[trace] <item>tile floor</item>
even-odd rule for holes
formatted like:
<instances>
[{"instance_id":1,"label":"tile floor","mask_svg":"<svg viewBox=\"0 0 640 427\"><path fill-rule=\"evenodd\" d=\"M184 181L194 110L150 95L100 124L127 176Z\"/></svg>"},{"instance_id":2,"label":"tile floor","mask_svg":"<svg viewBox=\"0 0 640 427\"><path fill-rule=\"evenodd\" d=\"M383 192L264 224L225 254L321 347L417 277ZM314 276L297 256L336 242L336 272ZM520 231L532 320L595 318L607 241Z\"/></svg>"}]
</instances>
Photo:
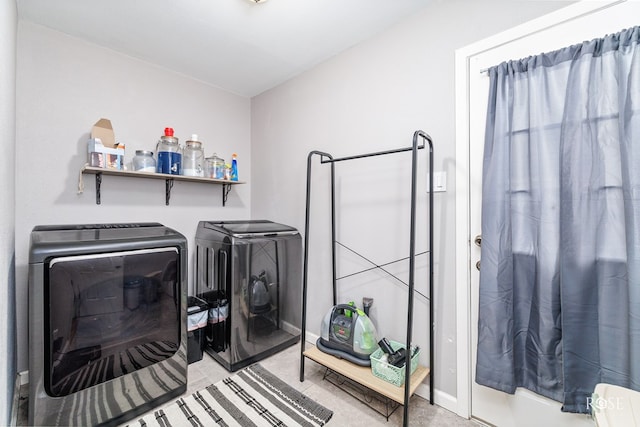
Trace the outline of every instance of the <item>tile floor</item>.
<instances>
[{"instance_id":1,"label":"tile floor","mask_svg":"<svg viewBox=\"0 0 640 427\"><path fill-rule=\"evenodd\" d=\"M334 412L328 426L368 427L383 426L391 427L402 426L403 416L403 408L399 407L391 416L388 421L381 415L323 378L325 368L307 358L305 362L305 382L299 382L300 345L297 344L259 362L268 370L289 384ZM436 405L431 406L427 400L415 395L410 399L409 414L409 426L456 427L469 427L478 426L475 422L464 419L451 412ZM192 393L226 377L231 374L213 359L205 353L202 360L189 365L187 393ZM22 387L17 426L27 426L27 390Z\"/></svg>"}]
</instances>

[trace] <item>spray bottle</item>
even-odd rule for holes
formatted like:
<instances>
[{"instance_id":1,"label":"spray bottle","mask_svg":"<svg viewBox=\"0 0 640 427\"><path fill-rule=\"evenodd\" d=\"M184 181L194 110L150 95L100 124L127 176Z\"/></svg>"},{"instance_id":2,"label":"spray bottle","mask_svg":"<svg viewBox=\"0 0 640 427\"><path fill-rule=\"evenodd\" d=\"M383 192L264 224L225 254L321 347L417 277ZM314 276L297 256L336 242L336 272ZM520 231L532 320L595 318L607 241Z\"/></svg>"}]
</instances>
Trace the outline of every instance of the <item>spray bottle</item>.
<instances>
[{"instance_id":1,"label":"spray bottle","mask_svg":"<svg viewBox=\"0 0 640 427\"><path fill-rule=\"evenodd\" d=\"M230 177L232 181L238 181L238 173L237 158L237 154L233 152L232 156L231 173L231 177Z\"/></svg>"}]
</instances>

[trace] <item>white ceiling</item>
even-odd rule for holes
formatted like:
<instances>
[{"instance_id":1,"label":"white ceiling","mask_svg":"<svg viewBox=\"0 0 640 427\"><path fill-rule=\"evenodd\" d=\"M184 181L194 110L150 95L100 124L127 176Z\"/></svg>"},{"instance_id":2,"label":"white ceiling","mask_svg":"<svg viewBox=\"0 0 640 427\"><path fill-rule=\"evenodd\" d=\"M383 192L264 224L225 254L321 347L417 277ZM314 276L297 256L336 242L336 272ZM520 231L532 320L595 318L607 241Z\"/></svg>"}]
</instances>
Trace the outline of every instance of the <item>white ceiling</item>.
<instances>
[{"instance_id":1,"label":"white ceiling","mask_svg":"<svg viewBox=\"0 0 640 427\"><path fill-rule=\"evenodd\" d=\"M17 0L19 19L33 22L190 76L236 94L251 97L271 88L378 33L404 18L427 6L432 0L271 0L258 4L249 0Z\"/></svg>"}]
</instances>

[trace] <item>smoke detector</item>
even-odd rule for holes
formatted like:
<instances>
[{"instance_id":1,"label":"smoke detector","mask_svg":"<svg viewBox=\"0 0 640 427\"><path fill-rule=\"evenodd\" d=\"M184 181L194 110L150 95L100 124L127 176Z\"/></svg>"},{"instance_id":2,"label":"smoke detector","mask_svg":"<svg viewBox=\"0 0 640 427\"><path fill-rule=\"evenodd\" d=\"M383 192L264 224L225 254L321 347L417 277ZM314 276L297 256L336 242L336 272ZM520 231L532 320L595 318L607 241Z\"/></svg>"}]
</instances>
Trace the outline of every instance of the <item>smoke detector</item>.
<instances>
[{"instance_id":1,"label":"smoke detector","mask_svg":"<svg viewBox=\"0 0 640 427\"><path fill-rule=\"evenodd\" d=\"M248 0L255 3L257 4L260 3L264 3L268 0Z\"/></svg>"}]
</instances>

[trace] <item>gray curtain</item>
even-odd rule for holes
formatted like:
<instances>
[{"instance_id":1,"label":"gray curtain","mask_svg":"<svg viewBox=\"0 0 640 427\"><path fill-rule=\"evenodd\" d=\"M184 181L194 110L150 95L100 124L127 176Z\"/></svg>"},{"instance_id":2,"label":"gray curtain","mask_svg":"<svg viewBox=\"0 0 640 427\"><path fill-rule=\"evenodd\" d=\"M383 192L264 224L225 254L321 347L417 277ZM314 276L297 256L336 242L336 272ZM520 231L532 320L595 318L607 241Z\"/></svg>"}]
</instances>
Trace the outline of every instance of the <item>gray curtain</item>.
<instances>
[{"instance_id":1,"label":"gray curtain","mask_svg":"<svg viewBox=\"0 0 640 427\"><path fill-rule=\"evenodd\" d=\"M640 390L640 47L640 26L603 38L521 60L503 63L489 69L490 89L483 166L482 239L476 382L511 394L520 386L563 403L564 412L589 412L588 399L597 383L606 382Z\"/></svg>"}]
</instances>

